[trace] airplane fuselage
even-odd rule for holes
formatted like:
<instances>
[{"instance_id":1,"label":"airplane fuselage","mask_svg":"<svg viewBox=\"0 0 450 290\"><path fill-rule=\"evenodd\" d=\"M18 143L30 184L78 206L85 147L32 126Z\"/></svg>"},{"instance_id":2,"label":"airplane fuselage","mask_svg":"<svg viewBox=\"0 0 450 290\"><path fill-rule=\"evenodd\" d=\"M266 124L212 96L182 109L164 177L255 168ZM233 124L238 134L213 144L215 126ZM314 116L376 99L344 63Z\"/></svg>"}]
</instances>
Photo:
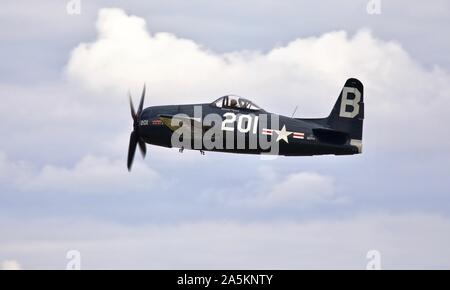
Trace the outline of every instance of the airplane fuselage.
<instances>
[{"instance_id":1,"label":"airplane fuselage","mask_svg":"<svg viewBox=\"0 0 450 290\"><path fill-rule=\"evenodd\" d=\"M174 132L161 121L161 116L168 115L173 116L182 114L202 123L204 117L213 114L221 117L221 130L228 134L233 133L234 142L232 147L225 145L221 148L209 148L203 145L195 147L194 140L188 149L223 152L253 154L270 153L270 149L250 145L250 138L258 139L263 136L270 142L279 146L275 154L290 156L305 156L329 154L342 155L359 154L358 148L350 144L350 140L345 140L341 142L324 142L314 131L318 129L328 130L329 129L321 119L297 119L271 113L261 110L254 111L242 109L220 108L210 104L191 104L187 105L174 105L147 107L141 114L138 129L139 134L145 142L154 145L166 147L181 147L173 144L172 140ZM241 134L241 138L245 138L244 146L237 146L238 134ZM207 138L203 131L197 138ZM264 118L268 121L264 124L260 121Z\"/></svg>"},{"instance_id":2,"label":"airplane fuselage","mask_svg":"<svg viewBox=\"0 0 450 290\"><path fill-rule=\"evenodd\" d=\"M249 154L264 154L294 156L305 156L330 154L339 155L349 155L362 153L362 141L364 110L364 89L362 83L354 78L349 78L346 82L339 96L328 117L315 119L290 118L286 116L270 113L262 109L250 100L234 95L226 95L210 103L182 105L155 106L144 109L145 89L144 85L139 105L136 112L130 95L130 108L133 125L128 148L127 166L130 171L137 147L144 157L147 151L145 143L166 147L179 147L181 152L185 149L208 151Z\"/></svg>"}]
</instances>

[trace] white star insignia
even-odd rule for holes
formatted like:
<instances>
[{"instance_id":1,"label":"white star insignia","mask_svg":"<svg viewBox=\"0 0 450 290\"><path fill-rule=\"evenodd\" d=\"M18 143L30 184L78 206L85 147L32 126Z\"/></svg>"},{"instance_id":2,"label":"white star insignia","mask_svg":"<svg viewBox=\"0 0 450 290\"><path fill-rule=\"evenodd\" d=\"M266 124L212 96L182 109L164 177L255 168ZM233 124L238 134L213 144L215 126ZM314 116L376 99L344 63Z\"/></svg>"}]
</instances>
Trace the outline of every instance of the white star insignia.
<instances>
[{"instance_id":1,"label":"white star insignia","mask_svg":"<svg viewBox=\"0 0 450 290\"><path fill-rule=\"evenodd\" d=\"M292 132L286 131L286 128L284 124L283 127L281 130L273 130L277 133L277 137L276 142L280 142L278 141L283 140L287 143L289 143L288 140L288 136L293 133Z\"/></svg>"}]
</instances>

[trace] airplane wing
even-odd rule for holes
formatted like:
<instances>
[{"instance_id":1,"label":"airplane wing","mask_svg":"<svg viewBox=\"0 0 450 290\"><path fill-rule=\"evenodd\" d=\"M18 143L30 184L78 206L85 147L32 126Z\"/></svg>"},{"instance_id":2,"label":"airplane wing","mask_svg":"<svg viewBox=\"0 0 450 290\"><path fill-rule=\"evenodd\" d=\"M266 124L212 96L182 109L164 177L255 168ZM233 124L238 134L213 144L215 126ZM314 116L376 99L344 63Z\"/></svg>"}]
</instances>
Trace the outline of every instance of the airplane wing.
<instances>
[{"instance_id":1,"label":"airplane wing","mask_svg":"<svg viewBox=\"0 0 450 290\"><path fill-rule=\"evenodd\" d=\"M205 131L211 128L213 126L207 126L203 124L201 119L197 118L188 117L184 117L179 115L159 115L159 118L165 126L167 126L170 130L174 131L178 129L184 125L190 125L192 131L193 130L200 130Z\"/></svg>"}]
</instances>

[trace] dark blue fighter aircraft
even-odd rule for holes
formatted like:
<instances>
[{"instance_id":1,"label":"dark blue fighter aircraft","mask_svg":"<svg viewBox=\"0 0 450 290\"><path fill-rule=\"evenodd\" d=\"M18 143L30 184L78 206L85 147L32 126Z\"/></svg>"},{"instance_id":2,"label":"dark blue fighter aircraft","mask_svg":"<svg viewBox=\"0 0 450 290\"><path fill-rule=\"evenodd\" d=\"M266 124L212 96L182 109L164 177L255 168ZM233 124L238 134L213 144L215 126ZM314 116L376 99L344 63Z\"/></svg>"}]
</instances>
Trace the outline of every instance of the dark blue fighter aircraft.
<instances>
[{"instance_id":1,"label":"dark blue fighter aircraft","mask_svg":"<svg viewBox=\"0 0 450 290\"><path fill-rule=\"evenodd\" d=\"M135 111L130 95L130 105L134 129L130 136L127 165L130 171L132 165L137 145L145 158L146 151L146 143L167 147L179 147L181 152L185 149L199 150L203 155L205 151L256 154L274 154L288 156L306 156L330 154L339 155L349 155L362 153L362 137L364 113L363 92L363 85L359 80L352 78L347 80L329 116L325 118L306 119L302 118L292 118L267 112L249 100L233 95L226 95L211 103L182 105L153 106L143 109L145 91L144 87L137 112Z\"/></svg>"}]
</instances>

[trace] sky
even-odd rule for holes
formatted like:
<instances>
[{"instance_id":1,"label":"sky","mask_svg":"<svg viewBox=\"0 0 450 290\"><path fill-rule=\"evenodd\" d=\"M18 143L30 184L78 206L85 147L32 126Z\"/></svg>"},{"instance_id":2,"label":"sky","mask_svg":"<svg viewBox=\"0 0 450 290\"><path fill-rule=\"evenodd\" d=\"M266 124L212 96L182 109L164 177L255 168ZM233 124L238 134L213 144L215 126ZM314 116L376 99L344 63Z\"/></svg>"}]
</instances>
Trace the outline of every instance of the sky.
<instances>
[{"instance_id":1,"label":"sky","mask_svg":"<svg viewBox=\"0 0 450 290\"><path fill-rule=\"evenodd\" d=\"M83 269L365 269L370 261L368 253L374 249L380 255L382 269L450 269L450 135L444 126L450 122L450 40L446 32L450 26L450 3L446 1L378 1L379 13L371 13L369 1L203 1L81 1L79 13L68 13L66 1L3 1L0 18L0 269L65 269L70 261L70 250L79 252ZM365 86L365 115L362 154L351 156L280 157L270 160L261 157L208 152L203 156L198 152L149 146L145 161L137 153L132 173L126 170L126 157L129 135L132 129L127 97L129 90L137 103L143 84L147 84L146 106L183 103L210 102L229 92L244 96L271 112L290 116L297 105L296 117L324 117L329 113L345 81L349 77L359 78Z\"/></svg>"}]
</instances>

